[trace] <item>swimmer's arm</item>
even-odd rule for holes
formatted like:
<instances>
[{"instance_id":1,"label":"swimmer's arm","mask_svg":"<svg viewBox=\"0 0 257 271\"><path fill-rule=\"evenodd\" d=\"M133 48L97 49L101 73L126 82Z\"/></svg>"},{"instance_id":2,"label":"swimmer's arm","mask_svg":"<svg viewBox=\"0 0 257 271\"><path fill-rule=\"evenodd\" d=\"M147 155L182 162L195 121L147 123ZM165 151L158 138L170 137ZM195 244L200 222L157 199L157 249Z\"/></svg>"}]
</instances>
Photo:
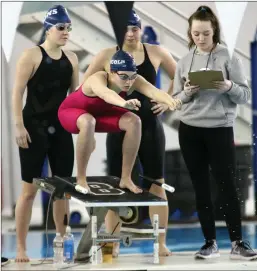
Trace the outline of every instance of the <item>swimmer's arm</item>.
<instances>
[{"instance_id":1,"label":"swimmer's arm","mask_svg":"<svg viewBox=\"0 0 257 271\"><path fill-rule=\"evenodd\" d=\"M163 103L169 105L167 106L172 106L173 104L174 99L168 94L164 91L161 91L143 78L142 76L138 75L138 76L133 85L133 89L135 89L139 92L148 97L152 100L156 101L158 103Z\"/></svg>"},{"instance_id":2,"label":"swimmer's arm","mask_svg":"<svg viewBox=\"0 0 257 271\"><path fill-rule=\"evenodd\" d=\"M87 84L91 89L94 93L96 95L107 103L118 106L123 107L125 106L126 101L114 91L110 89L106 86L106 79L104 75L98 73L93 75L88 79Z\"/></svg>"},{"instance_id":3,"label":"swimmer's arm","mask_svg":"<svg viewBox=\"0 0 257 271\"><path fill-rule=\"evenodd\" d=\"M69 91L69 93L74 92L77 88L79 85L79 70L78 59L76 54L72 52L69 52L69 53L73 68L73 72L71 81L71 85Z\"/></svg>"},{"instance_id":4,"label":"swimmer's arm","mask_svg":"<svg viewBox=\"0 0 257 271\"><path fill-rule=\"evenodd\" d=\"M33 56L32 49L31 49L24 52L23 53L19 59L16 66L16 71L13 89L12 94L12 107L14 118L14 122L16 126L24 126L22 113L23 105L23 96L29 80L32 75L34 67Z\"/></svg>"},{"instance_id":5,"label":"swimmer's arm","mask_svg":"<svg viewBox=\"0 0 257 271\"><path fill-rule=\"evenodd\" d=\"M86 71L83 78L83 82L88 79L91 75L95 74L97 72L106 70L105 69L106 57L108 54L108 48L107 50L103 50L96 55L93 59Z\"/></svg>"},{"instance_id":6,"label":"swimmer's arm","mask_svg":"<svg viewBox=\"0 0 257 271\"><path fill-rule=\"evenodd\" d=\"M172 95L173 91L173 87L175 74L176 68L177 63L176 62L168 50L160 46L158 46L158 54L160 55L161 63L160 62L161 67L165 70L169 77L171 81L169 88L167 92L170 95Z\"/></svg>"}]
</instances>

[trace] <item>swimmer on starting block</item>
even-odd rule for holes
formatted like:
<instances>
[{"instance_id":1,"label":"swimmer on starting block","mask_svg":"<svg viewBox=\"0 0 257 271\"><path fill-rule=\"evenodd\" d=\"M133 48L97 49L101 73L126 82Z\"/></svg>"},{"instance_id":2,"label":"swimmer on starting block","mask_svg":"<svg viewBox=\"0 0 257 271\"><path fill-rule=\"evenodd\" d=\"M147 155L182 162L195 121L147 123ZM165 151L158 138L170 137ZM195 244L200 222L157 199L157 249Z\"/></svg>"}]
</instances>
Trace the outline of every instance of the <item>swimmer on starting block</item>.
<instances>
[{"instance_id":1,"label":"swimmer on starting block","mask_svg":"<svg viewBox=\"0 0 257 271\"><path fill-rule=\"evenodd\" d=\"M66 98L61 105L58 112L59 119L63 127L69 132L78 135L76 146L77 176L77 183L90 191L86 178L86 169L91 154L95 147L94 132L118 132L125 131L125 136L123 142L123 150L122 173L120 187L129 189L132 193L140 193L143 191L135 185L131 179L131 173L139 148L141 137L141 122L140 118L128 110L138 110L141 105L138 99L124 100L125 93L132 93L134 89L146 96L158 102L167 104L170 110L174 110L181 106L181 101L170 97L166 92L162 92L147 81L141 76L137 74L136 64L133 57L129 54L119 49L113 56L110 62L110 72L101 71L96 73L91 76L73 93Z\"/></svg>"}]
</instances>

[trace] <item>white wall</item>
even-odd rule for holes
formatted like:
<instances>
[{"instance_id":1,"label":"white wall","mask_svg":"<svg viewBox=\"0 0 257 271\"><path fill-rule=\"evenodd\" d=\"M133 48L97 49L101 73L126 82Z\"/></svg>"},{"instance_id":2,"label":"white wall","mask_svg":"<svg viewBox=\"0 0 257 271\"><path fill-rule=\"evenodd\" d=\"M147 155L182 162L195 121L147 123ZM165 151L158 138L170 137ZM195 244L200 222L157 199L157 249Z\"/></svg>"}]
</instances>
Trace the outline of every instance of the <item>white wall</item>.
<instances>
[{"instance_id":1,"label":"white wall","mask_svg":"<svg viewBox=\"0 0 257 271\"><path fill-rule=\"evenodd\" d=\"M2 107L2 113L1 117L2 121L2 126L1 141L2 145L1 164L1 173L2 185L1 187L4 192L2 194L3 200L2 211L2 215L9 217L12 215L13 193L12 184L11 180L13 179L12 168L11 163L12 165L12 153L10 150L11 142L12 140L9 135L11 124L8 120L10 116L10 104L9 95L8 91L2 91L1 103ZM3 90L8 90L9 88L8 66L7 61L1 45L2 68L1 73L2 82L1 86Z\"/></svg>"},{"instance_id":2,"label":"white wall","mask_svg":"<svg viewBox=\"0 0 257 271\"><path fill-rule=\"evenodd\" d=\"M241 25L236 44L236 47L245 53L249 56L250 54L250 47L249 42L253 40L255 33L257 25L257 2L248 2L245 13L243 17ZM217 10L214 2L198 2L188 1L186 2L164 2L167 4L177 9L182 13L188 17L201 5L206 5L213 9L217 16ZM171 26L176 27L177 31L186 36L187 34L187 27L183 27L185 26L177 23L175 25L170 17L169 24ZM162 18L166 18L163 15ZM147 2L143 4L148 4Z\"/></svg>"}]
</instances>

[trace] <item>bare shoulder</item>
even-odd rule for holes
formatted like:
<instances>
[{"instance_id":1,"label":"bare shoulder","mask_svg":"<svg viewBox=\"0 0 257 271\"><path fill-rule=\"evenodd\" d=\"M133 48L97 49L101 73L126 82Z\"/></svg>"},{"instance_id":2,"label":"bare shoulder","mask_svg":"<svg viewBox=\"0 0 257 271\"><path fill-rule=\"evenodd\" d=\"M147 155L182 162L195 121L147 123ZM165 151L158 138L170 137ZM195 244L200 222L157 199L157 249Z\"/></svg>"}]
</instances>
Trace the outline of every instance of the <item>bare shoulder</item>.
<instances>
[{"instance_id":1,"label":"bare shoulder","mask_svg":"<svg viewBox=\"0 0 257 271\"><path fill-rule=\"evenodd\" d=\"M161 46L157 44L152 44L144 43L145 48L151 53L151 52L155 53L160 51Z\"/></svg>"},{"instance_id":2,"label":"bare shoulder","mask_svg":"<svg viewBox=\"0 0 257 271\"><path fill-rule=\"evenodd\" d=\"M99 71L95 73L88 78L89 79L95 78L102 79L107 79L107 72L105 71Z\"/></svg>"},{"instance_id":3,"label":"bare shoulder","mask_svg":"<svg viewBox=\"0 0 257 271\"><path fill-rule=\"evenodd\" d=\"M29 48L24 50L21 56L22 58L26 58L31 60L32 62L35 58L38 59L36 58L40 58L40 55L42 58L42 54L40 49L39 46L35 46L31 48Z\"/></svg>"},{"instance_id":4,"label":"bare shoulder","mask_svg":"<svg viewBox=\"0 0 257 271\"><path fill-rule=\"evenodd\" d=\"M106 48L101 51L97 54L96 59L97 62L102 62L100 63L104 64L105 68L107 68L112 57L115 53L117 51L115 47L110 47L112 48Z\"/></svg>"},{"instance_id":5,"label":"bare shoulder","mask_svg":"<svg viewBox=\"0 0 257 271\"><path fill-rule=\"evenodd\" d=\"M89 90L98 83L105 85L108 85L106 84L107 80L107 73L104 71L99 71L95 73L88 77L88 79L84 82L83 87L83 91L87 92Z\"/></svg>"},{"instance_id":6,"label":"bare shoulder","mask_svg":"<svg viewBox=\"0 0 257 271\"><path fill-rule=\"evenodd\" d=\"M107 48L102 50L96 57L96 61L99 63L102 63L103 66L106 71L109 71L109 64L112 57L115 53L117 51L116 47L110 47L112 48Z\"/></svg>"},{"instance_id":7,"label":"bare shoulder","mask_svg":"<svg viewBox=\"0 0 257 271\"><path fill-rule=\"evenodd\" d=\"M100 55L107 57L105 58L110 58L114 55L117 50L116 47L112 47L110 48L106 48L102 50L99 54L102 54Z\"/></svg>"},{"instance_id":8,"label":"bare shoulder","mask_svg":"<svg viewBox=\"0 0 257 271\"><path fill-rule=\"evenodd\" d=\"M78 58L76 54L76 53L73 52L68 50L64 50L65 55L68 57L68 58L74 65L78 63Z\"/></svg>"},{"instance_id":9,"label":"bare shoulder","mask_svg":"<svg viewBox=\"0 0 257 271\"><path fill-rule=\"evenodd\" d=\"M26 67L37 66L41 62L42 58L42 54L40 48L37 46L35 46L24 50L20 56L18 60L17 65L25 65Z\"/></svg>"},{"instance_id":10,"label":"bare shoulder","mask_svg":"<svg viewBox=\"0 0 257 271\"><path fill-rule=\"evenodd\" d=\"M168 51L168 50L164 47L160 45L156 44L157 45L153 44L144 44L149 53L151 54L151 53L155 55L161 55L169 52Z\"/></svg>"}]
</instances>

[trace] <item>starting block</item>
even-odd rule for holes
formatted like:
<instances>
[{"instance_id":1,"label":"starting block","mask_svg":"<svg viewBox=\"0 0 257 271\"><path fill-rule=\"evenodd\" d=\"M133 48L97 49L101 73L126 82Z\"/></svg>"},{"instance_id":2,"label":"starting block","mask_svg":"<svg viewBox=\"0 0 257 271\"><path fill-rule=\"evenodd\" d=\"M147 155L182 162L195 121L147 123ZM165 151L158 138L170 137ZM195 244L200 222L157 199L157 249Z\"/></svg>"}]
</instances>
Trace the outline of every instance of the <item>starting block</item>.
<instances>
[{"instance_id":1,"label":"starting block","mask_svg":"<svg viewBox=\"0 0 257 271\"><path fill-rule=\"evenodd\" d=\"M138 218L137 206L167 206L168 202L146 191L140 194L135 194L126 189L121 189L119 186L120 179L112 176L97 176L87 177L87 181L91 191L91 194L84 194L75 190L76 177L67 177L63 178L56 176L52 177L44 178L37 178L33 179L33 182L37 187L46 192L52 194L53 200L60 199L69 199L83 205L88 211L91 217L90 221L85 230L79 243L76 254L76 261L82 261L89 258L92 256L92 264L98 264L97 253L97 244L105 242L120 242L122 241L125 246L130 246L132 241L141 240L154 240L153 250L154 254L154 263L159 263L159 250L158 241L159 233L166 231L159 228L159 220L158 215L154 215L153 222L153 229L150 234L142 236L141 238L130 233L129 234L121 233L124 235L114 235L106 234L102 235L98 233L103 223L108 210L114 210L120 217L122 223L135 223ZM93 255L89 255L90 249Z\"/></svg>"}]
</instances>

